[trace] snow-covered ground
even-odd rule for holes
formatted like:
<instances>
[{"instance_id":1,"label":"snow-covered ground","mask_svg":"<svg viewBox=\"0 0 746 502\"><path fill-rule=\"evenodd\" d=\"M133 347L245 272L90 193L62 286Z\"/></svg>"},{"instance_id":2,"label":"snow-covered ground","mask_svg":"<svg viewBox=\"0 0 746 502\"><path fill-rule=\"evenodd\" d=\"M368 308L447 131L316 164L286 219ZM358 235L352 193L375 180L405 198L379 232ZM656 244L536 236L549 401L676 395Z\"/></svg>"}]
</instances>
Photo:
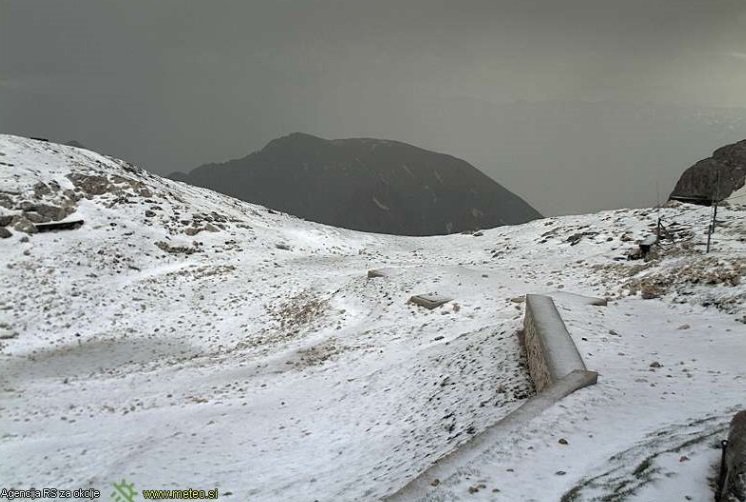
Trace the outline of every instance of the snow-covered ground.
<instances>
[{"instance_id":1,"label":"snow-covered ground","mask_svg":"<svg viewBox=\"0 0 746 502\"><path fill-rule=\"evenodd\" d=\"M410 238L359 233L315 224L146 173L126 163L85 150L11 136L0 136L0 207L0 216L33 209L66 208L66 220L84 219L79 229L29 235L15 230L0 243L0 487L96 487L108 494L114 481L127 480L138 488L219 488L221 500L376 500L397 490L432 463L517 408L533 392L516 334L522 324L521 294L563 291L611 298L608 307L591 307L556 294L560 310L588 368L600 372L598 385L580 391L495 443L434 486L429 500L560 500L589 500L631 489L630 500L708 500L708 471L720 456L714 445L734 409L746 406L746 285L746 210L742 207L721 208L712 254L702 254L710 209L684 205L660 210L674 237L659 259L627 262L622 256L656 224L655 210L624 210L540 220L524 225L442 237ZM431 311L406 303L410 295L435 292L455 300ZM368 269L383 269L385 277L367 278Z\"/></svg>"}]
</instances>

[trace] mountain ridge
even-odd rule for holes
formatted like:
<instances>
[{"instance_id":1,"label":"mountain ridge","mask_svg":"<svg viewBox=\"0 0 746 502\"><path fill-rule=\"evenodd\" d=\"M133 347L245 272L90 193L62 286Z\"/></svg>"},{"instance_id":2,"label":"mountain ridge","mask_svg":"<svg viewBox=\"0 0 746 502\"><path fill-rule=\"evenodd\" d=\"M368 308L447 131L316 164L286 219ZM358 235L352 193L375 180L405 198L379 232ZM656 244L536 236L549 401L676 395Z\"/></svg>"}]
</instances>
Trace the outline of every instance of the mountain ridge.
<instances>
[{"instance_id":1,"label":"mountain ridge","mask_svg":"<svg viewBox=\"0 0 746 502\"><path fill-rule=\"evenodd\" d=\"M297 132L271 140L260 150L227 162L204 164L187 173L179 172L171 173L168 178L216 190L249 202L260 204L313 221L355 230L402 235L437 235L526 222L542 216L533 207L466 161L450 155L435 152L399 141L373 138L349 138L329 140L305 133Z\"/></svg>"}]
</instances>

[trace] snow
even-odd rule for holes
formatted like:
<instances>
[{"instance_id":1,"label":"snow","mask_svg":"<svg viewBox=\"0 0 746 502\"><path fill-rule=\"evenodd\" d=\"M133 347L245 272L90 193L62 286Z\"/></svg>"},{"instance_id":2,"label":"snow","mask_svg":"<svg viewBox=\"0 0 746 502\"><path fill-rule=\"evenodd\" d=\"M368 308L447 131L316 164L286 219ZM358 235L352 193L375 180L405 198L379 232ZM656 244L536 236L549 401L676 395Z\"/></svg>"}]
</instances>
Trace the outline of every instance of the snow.
<instances>
[{"instance_id":1,"label":"snow","mask_svg":"<svg viewBox=\"0 0 746 502\"><path fill-rule=\"evenodd\" d=\"M745 405L746 366L744 207L721 208L711 255L701 254L711 209L685 205L660 209L665 221L679 224L678 242L653 261L615 261L656 226L655 210L624 210L540 220L524 225L485 230L482 236L458 235L418 238L359 233L307 222L205 190L155 176L117 160L85 150L5 135L0 137L0 194L14 201L38 201L33 187L39 182L60 185L40 199L52 203L65 190L78 190L68 174L105 176L115 189L81 198L69 218L86 220L78 230L26 235L16 231L0 243L0 332L14 337L0 339L0 459L0 481L9 486L97 487L103 491L125 478L139 489L176 487L219 488L221 500L376 500L396 491L437 460L519 407L533 393L516 335L522 324L523 306L510 300L521 295L555 290L610 299L608 307L589 306L570 295L555 295L559 311L588 369L600 372L598 384L574 393L462 464L423 497L428 500L556 500L572 489L579 501L610 494L622 482L639 485L629 500L705 500L710 494L706 473L720 458L713 446L735 410ZM434 290L455 300L431 311L406 303L412 294ZM385 269L386 277L367 279L369 269ZM568 236L594 230L572 246Z\"/></svg>"}]
</instances>

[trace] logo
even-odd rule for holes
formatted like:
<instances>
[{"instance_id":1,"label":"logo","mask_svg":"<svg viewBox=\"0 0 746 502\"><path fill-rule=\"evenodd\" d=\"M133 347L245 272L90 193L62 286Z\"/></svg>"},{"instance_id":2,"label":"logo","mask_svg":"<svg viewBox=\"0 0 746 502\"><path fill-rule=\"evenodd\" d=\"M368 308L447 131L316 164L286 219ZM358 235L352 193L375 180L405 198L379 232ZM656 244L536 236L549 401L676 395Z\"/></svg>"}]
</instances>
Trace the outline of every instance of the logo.
<instances>
[{"instance_id":1,"label":"logo","mask_svg":"<svg viewBox=\"0 0 746 502\"><path fill-rule=\"evenodd\" d=\"M112 499L116 502L134 502L137 494L133 483L127 483L124 479L119 483L113 483L114 490L111 494Z\"/></svg>"}]
</instances>

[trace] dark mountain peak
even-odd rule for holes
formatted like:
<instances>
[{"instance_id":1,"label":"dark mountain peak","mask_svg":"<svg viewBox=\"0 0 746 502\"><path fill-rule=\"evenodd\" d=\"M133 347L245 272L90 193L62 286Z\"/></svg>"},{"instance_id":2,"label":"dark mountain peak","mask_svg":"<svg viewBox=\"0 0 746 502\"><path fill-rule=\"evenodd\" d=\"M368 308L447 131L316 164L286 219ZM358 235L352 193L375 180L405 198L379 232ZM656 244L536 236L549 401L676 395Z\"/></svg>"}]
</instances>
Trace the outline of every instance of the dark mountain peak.
<instances>
[{"instance_id":1,"label":"dark mountain peak","mask_svg":"<svg viewBox=\"0 0 746 502\"><path fill-rule=\"evenodd\" d=\"M176 171L167 175L166 177L172 180L176 181L189 182L189 174L180 171Z\"/></svg>"},{"instance_id":2,"label":"dark mountain peak","mask_svg":"<svg viewBox=\"0 0 746 502\"><path fill-rule=\"evenodd\" d=\"M542 216L521 199L463 160L396 141L371 138L354 138L329 140L302 133L294 133L271 141L261 150L243 158L220 164L203 165L187 174L175 173L170 178L216 190L243 200L283 211L313 221L357 230L404 235L433 235L522 223Z\"/></svg>"},{"instance_id":3,"label":"dark mountain peak","mask_svg":"<svg viewBox=\"0 0 746 502\"><path fill-rule=\"evenodd\" d=\"M718 148L711 157L699 161L685 171L679 179L669 199L681 200L694 203L707 204L716 199L721 200L727 198L734 192L742 188L746 182L746 140L742 140L735 143Z\"/></svg>"},{"instance_id":4,"label":"dark mountain peak","mask_svg":"<svg viewBox=\"0 0 746 502\"><path fill-rule=\"evenodd\" d=\"M713 158L726 164L731 164L746 165L746 139L718 148L713 154Z\"/></svg>"},{"instance_id":5,"label":"dark mountain peak","mask_svg":"<svg viewBox=\"0 0 746 502\"><path fill-rule=\"evenodd\" d=\"M274 139L267 143L263 150L283 148L303 148L315 145L327 144L331 141L309 134L300 132L295 132L284 136Z\"/></svg>"},{"instance_id":6,"label":"dark mountain peak","mask_svg":"<svg viewBox=\"0 0 746 502\"><path fill-rule=\"evenodd\" d=\"M86 149L86 147L81 143L75 140L70 140L65 143L66 147L67 146L73 147Z\"/></svg>"}]
</instances>

